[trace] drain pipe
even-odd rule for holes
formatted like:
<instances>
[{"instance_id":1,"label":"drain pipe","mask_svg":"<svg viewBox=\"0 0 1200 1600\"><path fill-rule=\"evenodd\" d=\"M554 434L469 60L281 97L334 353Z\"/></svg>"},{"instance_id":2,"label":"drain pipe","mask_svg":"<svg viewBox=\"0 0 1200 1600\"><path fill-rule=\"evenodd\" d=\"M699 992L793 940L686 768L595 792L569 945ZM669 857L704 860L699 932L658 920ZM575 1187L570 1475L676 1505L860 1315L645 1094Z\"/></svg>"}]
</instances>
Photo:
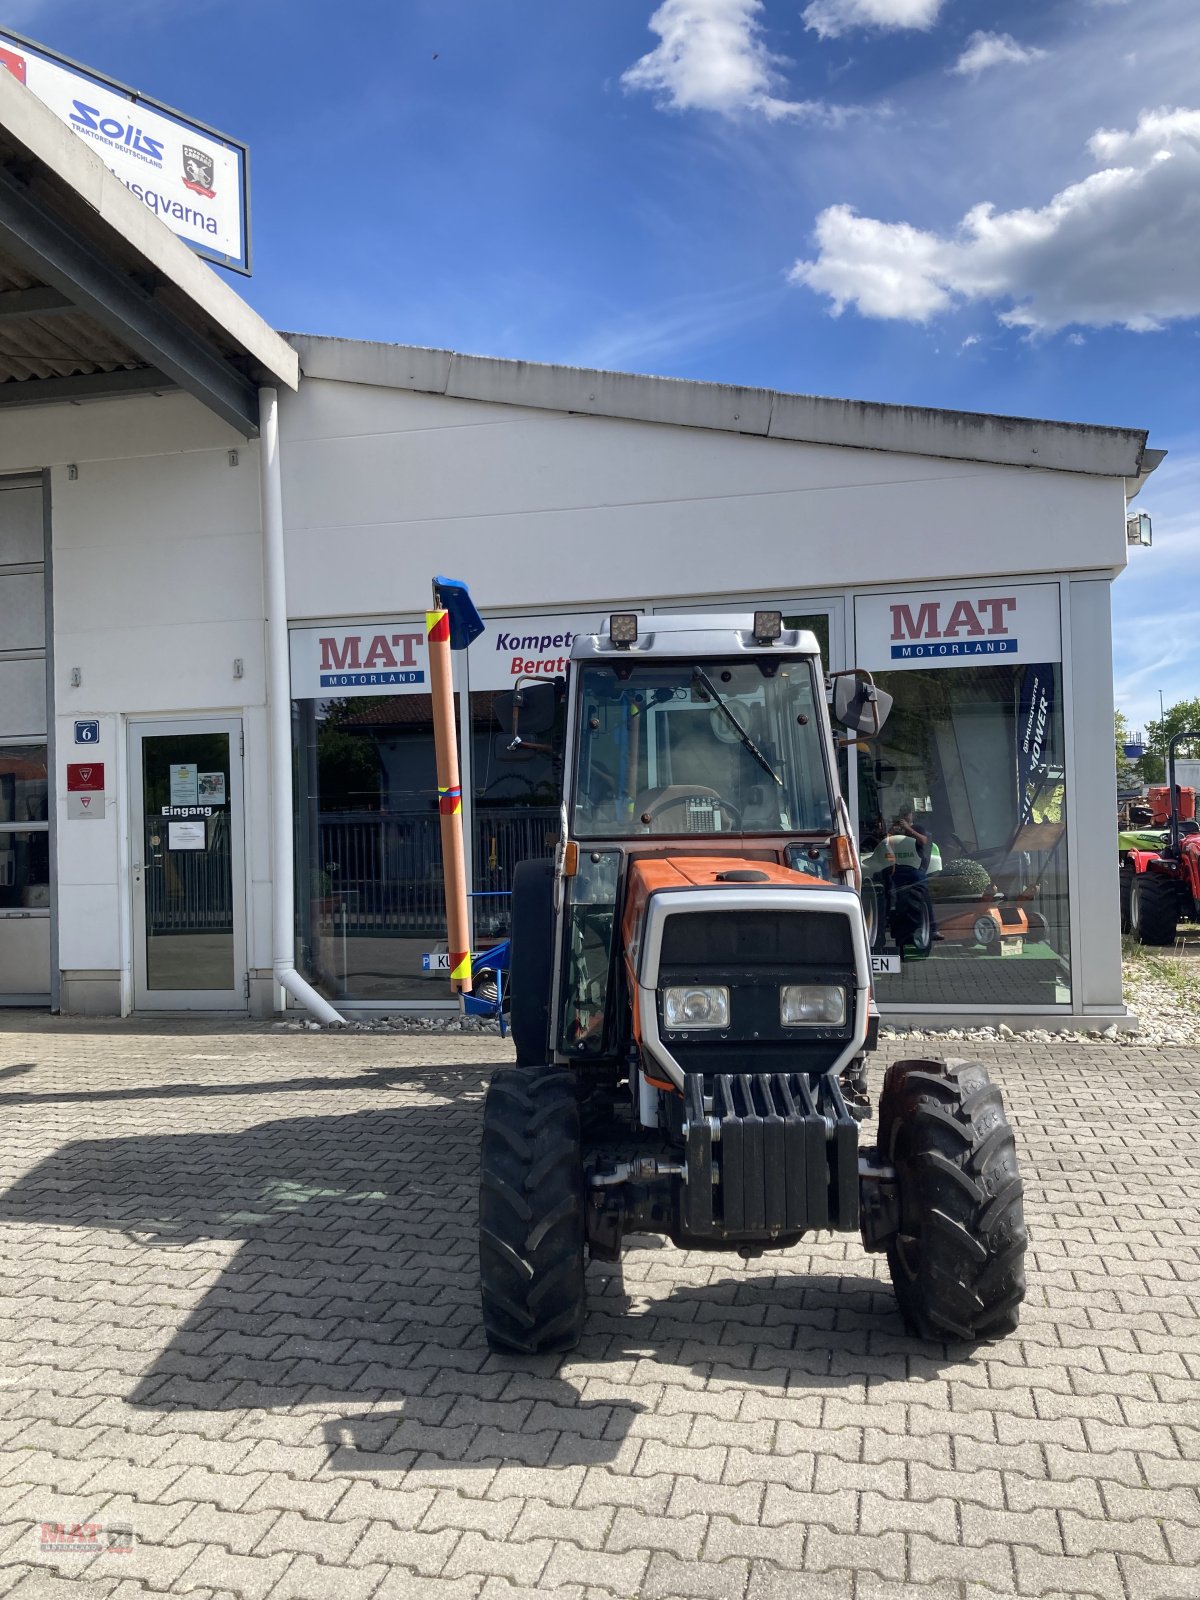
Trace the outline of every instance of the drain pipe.
<instances>
[{"instance_id":1,"label":"drain pipe","mask_svg":"<svg viewBox=\"0 0 1200 1600\"><path fill-rule=\"evenodd\" d=\"M264 578L267 631L267 700L269 729L272 861L272 966L274 983L298 1000L322 1023L341 1022L345 1020L295 969L294 837L292 799L290 667L286 601L284 533L278 427L278 393L273 387L259 388L261 497L263 526Z\"/></svg>"}]
</instances>

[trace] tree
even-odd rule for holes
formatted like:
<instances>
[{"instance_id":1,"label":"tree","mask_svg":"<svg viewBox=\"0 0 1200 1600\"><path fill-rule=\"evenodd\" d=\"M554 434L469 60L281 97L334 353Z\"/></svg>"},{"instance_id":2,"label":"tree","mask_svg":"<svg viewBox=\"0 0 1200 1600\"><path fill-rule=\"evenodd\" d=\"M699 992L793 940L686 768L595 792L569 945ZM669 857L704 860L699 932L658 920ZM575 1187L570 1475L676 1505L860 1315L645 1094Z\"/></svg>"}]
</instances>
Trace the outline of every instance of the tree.
<instances>
[{"instance_id":1,"label":"tree","mask_svg":"<svg viewBox=\"0 0 1200 1600\"><path fill-rule=\"evenodd\" d=\"M1167 752L1171 738L1178 734L1193 731L1200 732L1200 697L1178 702L1168 709L1161 721L1151 721L1147 728L1148 753L1141 763L1147 782L1158 783L1165 781ZM1176 751L1177 757L1200 757L1200 739L1188 744L1181 744Z\"/></svg>"}]
</instances>

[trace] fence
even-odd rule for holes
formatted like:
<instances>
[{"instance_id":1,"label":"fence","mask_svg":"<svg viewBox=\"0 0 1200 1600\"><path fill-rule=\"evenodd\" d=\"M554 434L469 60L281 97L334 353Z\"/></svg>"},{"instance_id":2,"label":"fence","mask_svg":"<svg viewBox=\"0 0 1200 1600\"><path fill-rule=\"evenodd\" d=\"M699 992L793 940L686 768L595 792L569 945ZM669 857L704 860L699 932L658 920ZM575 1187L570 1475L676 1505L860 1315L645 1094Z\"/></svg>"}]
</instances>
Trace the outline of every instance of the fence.
<instances>
[{"instance_id":1,"label":"fence","mask_svg":"<svg viewBox=\"0 0 1200 1600\"><path fill-rule=\"evenodd\" d=\"M144 860L147 931L150 937L172 933L229 932L233 925L232 869L228 813L220 812L207 819L207 848L199 851L166 850L167 822L160 817L147 817Z\"/></svg>"},{"instance_id":2,"label":"fence","mask_svg":"<svg viewBox=\"0 0 1200 1600\"><path fill-rule=\"evenodd\" d=\"M319 820L319 876L311 894L350 936L363 934L444 937L445 919L439 817L425 814L408 817L323 814ZM557 808L476 808L472 822L476 890L510 890L513 869L520 860L548 855L560 822ZM507 931L507 900L476 901L476 935L500 935Z\"/></svg>"}]
</instances>

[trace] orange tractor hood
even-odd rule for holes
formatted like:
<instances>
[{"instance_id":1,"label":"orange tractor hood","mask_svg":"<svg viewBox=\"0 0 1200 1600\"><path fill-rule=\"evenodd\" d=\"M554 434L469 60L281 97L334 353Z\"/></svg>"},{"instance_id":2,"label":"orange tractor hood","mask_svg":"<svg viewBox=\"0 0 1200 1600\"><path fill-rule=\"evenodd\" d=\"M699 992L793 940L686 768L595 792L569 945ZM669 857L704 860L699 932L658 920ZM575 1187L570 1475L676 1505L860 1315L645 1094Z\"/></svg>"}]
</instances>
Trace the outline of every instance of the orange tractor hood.
<instances>
[{"instance_id":1,"label":"orange tractor hood","mask_svg":"<svg viewBox=\"0 0 1200 1600\"><path fill-rule=\"evenodd\" d=\"M692 888L737 890L782 888L833 889L843 886L775 863L731 855L717 856L684 855L677 857L658 857L635 858L629 862L622 931L624 948L627 953L635 942L649 897L656 892L683 890Z\"/></svg>"}]
</instances>

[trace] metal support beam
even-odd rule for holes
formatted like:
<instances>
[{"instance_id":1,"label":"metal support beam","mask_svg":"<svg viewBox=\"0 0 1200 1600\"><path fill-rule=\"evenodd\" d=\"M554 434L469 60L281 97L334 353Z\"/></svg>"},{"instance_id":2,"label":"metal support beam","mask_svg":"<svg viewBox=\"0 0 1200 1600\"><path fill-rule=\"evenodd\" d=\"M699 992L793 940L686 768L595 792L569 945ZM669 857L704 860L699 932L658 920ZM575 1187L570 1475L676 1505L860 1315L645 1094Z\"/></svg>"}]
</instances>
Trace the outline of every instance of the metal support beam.
<instances>
[{"instance_id":1,"label":"metal support beam","mask_svg":"<svg viewBox=\"0 0 1200 1600\"><path fill-rule=\"evenodd\" d=\"M0 319L19 318L34 316L42 317L76 309L68 297L57 290L46 285L0 292Z\"/></svg>"},{"instance_id":2,"label":"metal support beam","mask_svg":"<svg viewBox=\"0 0 1200 1600\"><path fill-rule=\"evenodd\" d=\"M86 313L246 437L258 436L258 394L255 386L212 350L204 340L169 313L127 275L103 260L87 240L56 218L12 172L0 166L0 245L35 275L67 297L79 311Z\"/></svg>"},{"instance_id":3,"label":"metal support beam","mask_svg":"<svg viewBox=\"0 0 1200 1600\"><path fill-rule=\"evenodd\" d=\"M104 373L0 382L0 408L15 408L54 403L100 399L147 392L174 391L178 386L162 372L153 368L137 368Z\"/></svg>"}]
</instances>

